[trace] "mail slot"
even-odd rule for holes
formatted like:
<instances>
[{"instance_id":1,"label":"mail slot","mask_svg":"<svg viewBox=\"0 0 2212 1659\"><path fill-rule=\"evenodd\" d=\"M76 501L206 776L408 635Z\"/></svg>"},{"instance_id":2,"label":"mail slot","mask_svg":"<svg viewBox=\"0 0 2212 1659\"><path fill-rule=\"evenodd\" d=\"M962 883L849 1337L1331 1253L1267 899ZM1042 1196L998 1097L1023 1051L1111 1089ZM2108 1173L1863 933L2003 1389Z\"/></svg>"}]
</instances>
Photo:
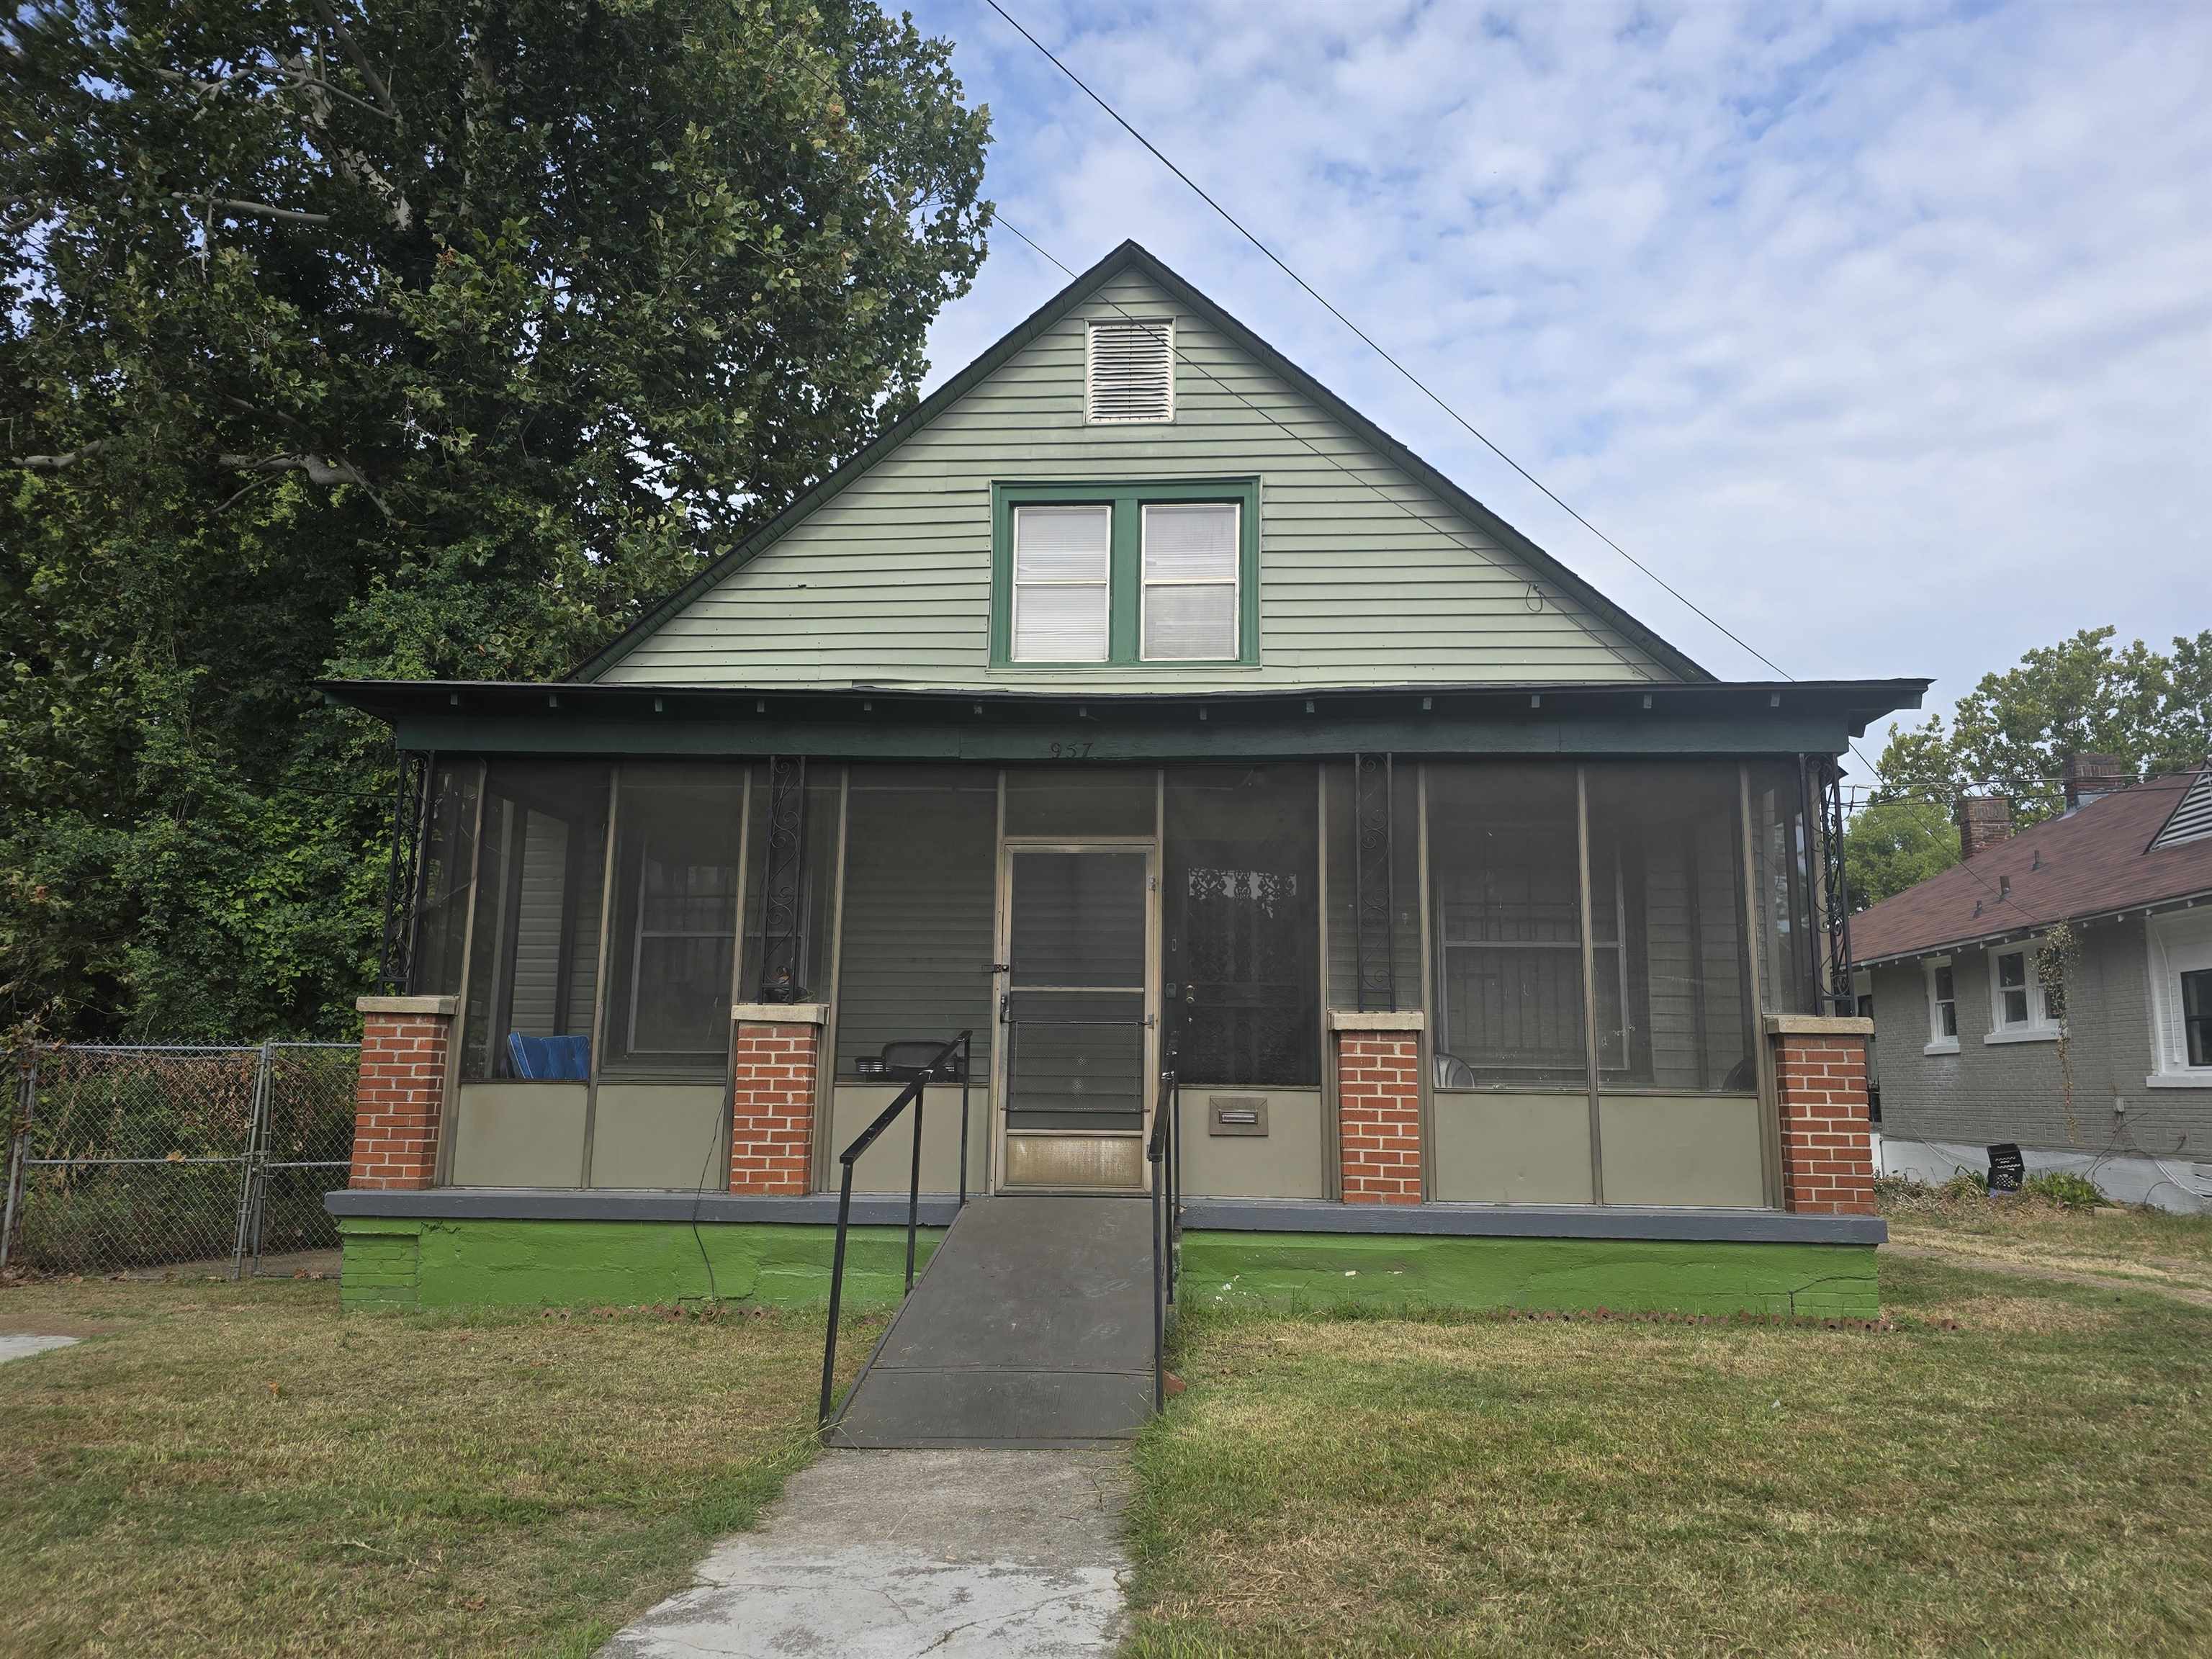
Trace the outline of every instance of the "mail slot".
<instances>
[{"instance_id":1,"label":"mail slot","mask_svg":"<svg viewBox=\"0 0 2212 1659\"><path fill-rule=\"evenodd\" d=\"M1264 1097L1212 1096L1208 1097L1208 1134L1215 1136L1248 1136L1266 1137L1267 1133L1267 1103Z\"/></svg>"}]
</instances>

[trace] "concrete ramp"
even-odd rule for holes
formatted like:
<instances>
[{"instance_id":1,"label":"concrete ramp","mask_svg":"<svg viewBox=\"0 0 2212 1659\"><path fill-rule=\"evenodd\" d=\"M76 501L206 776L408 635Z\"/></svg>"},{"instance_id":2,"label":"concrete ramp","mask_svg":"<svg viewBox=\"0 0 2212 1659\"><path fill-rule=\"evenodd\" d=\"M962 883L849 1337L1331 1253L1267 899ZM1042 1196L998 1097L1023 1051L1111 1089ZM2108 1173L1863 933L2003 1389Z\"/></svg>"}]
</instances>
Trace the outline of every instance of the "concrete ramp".
<instances>
[{"instance_id":1,"label":"concrete ramp","mask_svg":"<svg viewBox=\"0 0 2212 1659\"><path fill-rule=\"evenodd\" d=\"M829 1444L854 1448L932 1447L1067 1448L1129 1437L1150 1419L1153 1401L1152 1206L1145 1197L999 1196L974 1200L955 1221L861 1375L828 1435Z\"/></svg>"}]
</instances>

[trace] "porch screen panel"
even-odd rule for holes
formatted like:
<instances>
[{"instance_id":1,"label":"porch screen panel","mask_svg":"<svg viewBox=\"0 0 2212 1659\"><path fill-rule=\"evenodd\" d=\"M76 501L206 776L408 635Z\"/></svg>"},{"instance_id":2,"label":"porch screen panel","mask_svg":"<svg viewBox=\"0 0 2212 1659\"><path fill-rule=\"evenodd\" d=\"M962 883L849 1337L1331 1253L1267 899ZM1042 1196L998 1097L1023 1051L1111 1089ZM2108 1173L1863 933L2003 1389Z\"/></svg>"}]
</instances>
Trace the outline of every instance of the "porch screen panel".
<instances>
[{"instance_id":1,"label":"porch screen panel","mask_svg":"<svg viewBox=\"0 0 2212 1659\"><path fill-rule=\"evenodd\" d=\"M580 1082L588 1076L608 793L607 768L586 763L496 762L486 774L475 902L476 916L461 1055L464 1081Z\"/></svg>"},{"instance_id":2,"label":"porch screen panel","mask_svg":"<svg viewBox=\"0 0 2212 1659\"><path fill-rule=\"evenodd\" d=\"M1576 777L1572 767L1434 763L1429 772L1429 841L1436 994L1432 1062L1440 1087L1587 1085ZM1616 942L1599 952L1600 977L1617 972L1620 949Z\"/></svg>"},{"instance_id":3,"label":"porch screen panel","mask_svg":"<svg viewBox=\"0 0 2212 1659\"><path fill-rule=\"evenodd\" d=\"M1157 829L1158 774L1154 768L1097 764L1084 753L1088 744L1079 726L1060 742L1064 751L1060 765L1008 768L1006 774L1006 832L1010 836L1152 836Z\"/></svg>"},{"instance_id":4,"label":"porch screen panel","mask_svg":"<svg viewBox=\"0 0 2212 1659\"><path fill-rule=\"evenodd\" d=\"M841 805L841 767L832 762L810 763L804 792L803 851L799 901L799 927L794 978L788 1000L802 1003L829 999ZM769 870L770 768L755 765L752 787L740 996L746 1000L768 1000L764 981L766 897Z\"/></svg>"},{"instance_id":5,"label":"porch screen panel","mask_svg":"<svg viewBox=\"0 0 2212 1659\"><path fill-rule=\"evenodd\" d=\"M1780 1013L1820 1012L1814 965L1817 946L1814 940L1814 921L1812 855L1798 768L1794 759L1754 764L1749 770L1753 833L1753 871L1759 908L1755 920L1759 990L1765 1010Z\"/></svg>"},{"instance_id":6,"label":"porch screen panel","mask_svg":"<svg viewBox=\"0 0 2212 1659\"><path fill-rule=\"evenodd\" d=\"M1322 767L1327 781L1328 1006L1340 1009L1360 1008L1357 949L1357 848L1360 828L1350 763L1329 762ZM1419 831L1418 761L1401 757L1394 765L1391 799L1391 893L1395 907L1390 930L1395 1009L1410 1011L1422 1008Z\"/></svg>"},{"instance_id":7,"label":"porch screen panel","mask_svg":"<svg viewBox=\"0 0 2212 1659\"><path fill-rule=\"evenodd\" d=\"M1609 1085L1710 1093L1755 1093L1754 1014L1747 972L1738 778L1734 766L1591 766L1588 775L1594 936L1598 939L1597 1016L1601 1081Z\"/></svg>"},{"instance_id":8,"label":"porch screen panel","mask_svg":"<svg viewBox=\"0 0 2212 1659\"><path fill-rule=\"evenodd\" d=\"M1165 1036L1181 1076L1199 1084L1244 1087L1318 1087L1320 1080L1318 830L1315 771L1310 763L1248 767L1173 769L1165 775Z\"/></svg>"},{"instance_id":9,"label":"porch screen panel","mask_svg":"<svg viewBox=\"0 0 2212 1659\"><path fill-rule=\"evenodd\" d=\"M888 1042L948 1039L963 1029L973 1030L973 1059L983 1076L995 1023L994 975L997 791L994 769L856 766L851 771L837 1017L838 1075L851 1078L859 1060L878 1056Z\"/></svg>"},{"instance_id":10,"label":"porch screen panel","mask_svg":"<svg viewBox=\"0 0 2212 1659\"><path fill-rule=\"evenodd\" d=\"M440 762L431 775L427 830L421 854L415 946L410 969L409 990L415 994L459 994L462 989L466 923L471 902L477 815L482 768L477 759Z\"/></svg>"},{"instance_id":11,"label":"porch screen panel","mask_svg":"<svg viewBox=\"0 0 2212 1659\"><path fill-rule=\"evenodd\" d=\"M629 765L621 774L605 1044L607 1071L720 1078L727 1066L744 777L739 768Z\"/></svg>"}]
</instances>

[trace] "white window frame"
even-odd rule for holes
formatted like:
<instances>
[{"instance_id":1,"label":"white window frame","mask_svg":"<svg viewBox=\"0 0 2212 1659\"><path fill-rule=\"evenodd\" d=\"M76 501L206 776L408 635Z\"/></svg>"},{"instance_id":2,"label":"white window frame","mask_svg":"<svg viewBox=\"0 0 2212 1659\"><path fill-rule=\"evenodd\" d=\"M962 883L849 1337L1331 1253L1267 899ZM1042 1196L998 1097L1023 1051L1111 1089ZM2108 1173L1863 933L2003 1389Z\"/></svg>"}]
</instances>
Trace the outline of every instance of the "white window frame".
<instances>
[{"instance_id":1,"label":"white window frame","mask_svg":"<svg viewBox=\"0 0 2212 1659\"><path fill-rule=\"evenodd\" d=\"M2153 1070L2146 1078L2147 1086L2212 1089L2212 1066L2193 1066L2188 1064L2185 1035L2179 1024L2183 974L2212 969L2212 909L2197 908L2149 917L2146 925Z\"/></svg>"},{"instance_id":2,"label":"white window frame","mask_svg":"<svg viewBox=\"0 0 2212 1659\"><path fill-rule=\"evenodd\" d=\"M1243 502L1208 501L1162 501L1140 502L1139 509L1138 585L1139 588L1138 647L1139 660L1148 663L1234 663L1242 659ZM1169 511L1227 507L1232 514L1231 576L1227 584L1231 591L1231 635L1227 653L1203 657L1153 656L1143 648L1148 629L1150 602L1154 588L1172 586L1219 587L1224 584L1218 578L1152 578L1146 574L1146 560L1149 544L1150 515L1155 511Z\"/></svg>"},{"instance_id":3,"label":"white window frame","mask_svg":"<svg viewBox=\"0 0 2212 1659\"><path fill-rule=\"evenodd\" d=\"M1109 502L1035 502L1013 505L1006 568L1009 590L1009 623L1006 640L1007 660L1012 664L1044 666L1095 666L1109 662L1112 652L1114 507ZM1101 646L1096 658L1024 658L1019 653L1021 596L1025 586L1095 587L1099 592L1104 617ZM1064 511L1071 507L1103 513L1105 519L1105 563L1100 578L1059 578L1024 580L1020 574L1022 514L1026 511Z\"/></svg>"},{"instance_id":4,"label":"white window frame","mask_svg":"<svg viewBox=\"0 0 2212 1659\"><path fill-rule=\"evenodd\" d=\"M1952 957L1932 957L1923 963L1923 981L1929 1034L1923 1052L1928 1054L1958 1054L1960 1047L1957 1034L1957 963ZM1942 1011L1946 1000L1938 996L1937 975L1939 969L1948 969L1952 976L1952 995L1948 1000L1953 1014L1953 1030L1947 1034L1942 1028Z\"/></svg>"},{"instance_id":5,"label":"white window frame","mask_svg":"<svg viewBox=\"0 0 2212 1659\"><path fill-rule=\"evenodd\" d=\"M2039 940L2032 939L1989 948L1984 954L1990 1005L1990 1029L1983 1039L1985 1044L2057 1041L2062 1024L2051 1017L2048 993L2040 978L2037 960ZM2027 1019L2023 1023L2011 1023L2005 1018L2003 996L2006 988L2025 989L2027 1005ZM2000 962L2005 957L2016 955L2023 959L2023 985L2018 988L2003 988L2001 983Z\"/></svg>"}]
</instances>

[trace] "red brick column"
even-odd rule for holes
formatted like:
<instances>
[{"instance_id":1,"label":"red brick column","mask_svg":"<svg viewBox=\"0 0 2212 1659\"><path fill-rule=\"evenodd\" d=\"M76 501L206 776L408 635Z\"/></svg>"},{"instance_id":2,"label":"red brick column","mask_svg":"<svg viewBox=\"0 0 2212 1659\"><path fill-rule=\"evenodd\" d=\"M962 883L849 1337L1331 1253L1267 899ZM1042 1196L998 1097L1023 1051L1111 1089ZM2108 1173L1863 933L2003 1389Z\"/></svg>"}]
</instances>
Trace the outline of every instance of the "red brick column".
<instances>
[{"instance_id":1,"label":"red brick column","mask_svg":"<svg viewBox=\"0 0 2212 1659\"><path fill-rule=\"evenodd\" d=\"M733 1007L733 1114L728 1190L733 1193L800 1196L810 1190L819 1049L827 1009L822 1005L746 1005Z\"/></svg>"},{"instance_id":2,"label":"red brick column","mask_svg":"<svg viewBox=\"0 0 2212 1659\"><path fill-rule=\"evenodd\" d=\"M448 1048L457 1000L451 996L371 996L356 1001L364 1021L356 1096L356 1116L349 1186L356 1189L421 1190L435 1185L440 1131L447 1073Z\"/></svg>"},{"instance_id":3,"label":"red brick column","mask_svg":"<svg viewBox=\"0 0 2212 1659\"><path fill-rule=\"evenodd\" d=\"M1771 1015L1765 1023L1773 1048L1781 1125L1784 1208L1797 1213L1870 1215L1876 1212L1865 1048L1873 1022L1862 1018Z\"/></svg>"},{"instance_id":4,"label":"red brick column","mask_svg":"<svg viewBox=\"0 0 2212 1659\"><path fill-rule=\"evenodd\" d=\"M1335 1042L1340 1194L1345 1203L1419 1204L1423 1199L1422 1140L1420 1116L1419 1043L1424 1016L1418 1012L1364 1012L1333 1009L1328 1015Z\"/></svg>"}]
</instances>

